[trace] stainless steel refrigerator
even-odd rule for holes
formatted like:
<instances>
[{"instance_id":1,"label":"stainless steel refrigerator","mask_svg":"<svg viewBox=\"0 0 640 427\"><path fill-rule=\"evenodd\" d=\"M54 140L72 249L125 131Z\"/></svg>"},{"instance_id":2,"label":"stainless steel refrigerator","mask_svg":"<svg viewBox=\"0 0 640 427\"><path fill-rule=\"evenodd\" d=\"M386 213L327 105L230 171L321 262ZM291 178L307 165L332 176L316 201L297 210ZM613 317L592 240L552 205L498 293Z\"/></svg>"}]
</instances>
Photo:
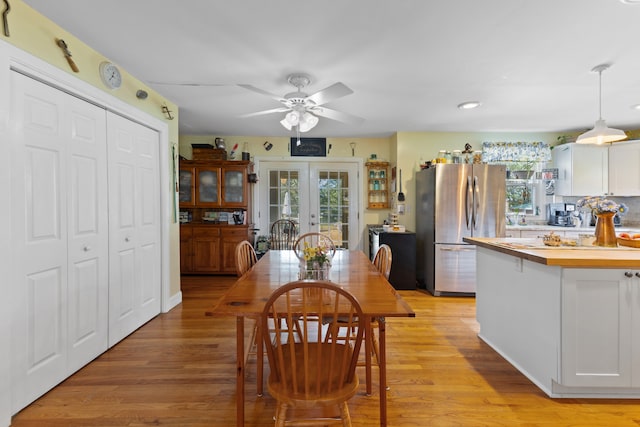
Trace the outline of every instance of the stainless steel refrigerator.
<instances>
[{"instance_id":1,"label":"stainless steel refrigerator","mask_svg":"<svg viewBox=\"0 0 640 427\"><path fill-rule=\"evenodd\" d=\"M416 221L417 267L416 272L419 285L425 288L434 295L451 294L474 294L476 283L476 261L475 246L463 242L463 237L505 237L505 225L506 167L501 165L473 164L438 164L416 173Z\"/></svg>"}]
</instances>

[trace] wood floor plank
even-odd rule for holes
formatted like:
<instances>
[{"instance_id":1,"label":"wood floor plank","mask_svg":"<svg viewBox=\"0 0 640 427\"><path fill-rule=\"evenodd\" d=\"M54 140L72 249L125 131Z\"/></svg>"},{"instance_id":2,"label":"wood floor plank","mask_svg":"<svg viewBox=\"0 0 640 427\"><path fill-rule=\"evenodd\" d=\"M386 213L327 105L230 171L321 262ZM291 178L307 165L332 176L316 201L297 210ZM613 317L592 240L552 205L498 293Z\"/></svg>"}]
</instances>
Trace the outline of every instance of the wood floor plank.
<instances>
[{"instance_id":1,"label":"wood floor plank","mask_svg":"<svg viewBox=\"0 0 640 427\"><path fill-rule=\"evenodd\" d=\"M74 427L165 426L176 427L235 426L235 320L206 317L203 312L213 304L234 281L235 277L210 277L188 276L183 278L183 303L169 313L160 315L19 413L14 416L12 427ZM479 339L473 298L434 297L421 291L399 291L418 316L414 319L387 319L389 425L394 427L445 426L640 426L640 401L611 399L550 399L507 362ZM253 427L273 426L274 400L268 396L257 397L255 393L255 359L249 359L246 392L246 425ZM363 390L349 402L354 427L378 426L378 395L366 396ZM358 368L362 379L365 372Z\"/></svg>"}]
</instances>

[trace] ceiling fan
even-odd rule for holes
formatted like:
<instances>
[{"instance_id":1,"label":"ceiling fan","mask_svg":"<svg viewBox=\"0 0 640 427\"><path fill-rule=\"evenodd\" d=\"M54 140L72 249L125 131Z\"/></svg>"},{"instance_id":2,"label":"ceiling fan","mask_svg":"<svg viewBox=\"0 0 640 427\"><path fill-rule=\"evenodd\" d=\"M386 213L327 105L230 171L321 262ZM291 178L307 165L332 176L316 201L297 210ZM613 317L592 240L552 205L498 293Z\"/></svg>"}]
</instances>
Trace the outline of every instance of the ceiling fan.
<instances>
[{"instance_id":1,"label":"ceiling fan","mask_svg":"<svg viewBox=\"0 0 640 427\"><path fill-rule=\"evenodd\" d=\"M336 83L324 89L309 95L301 91L311 83L310 77L305 74L297 73L288 76L287 81L298 90L288 93L281 97L248 84L238 84L244 88L265 95L283 104L281 107L243 115L240 117L251 117L268 114L288 112L280 123L290 131L294 126L298 132L305 132L313 128L318 122L318 116L346 123L355 124L361 123L364 119L356 116L325 107L326 103L353 93L353 91L341 82Z\"/></svg>"}]
</instances>

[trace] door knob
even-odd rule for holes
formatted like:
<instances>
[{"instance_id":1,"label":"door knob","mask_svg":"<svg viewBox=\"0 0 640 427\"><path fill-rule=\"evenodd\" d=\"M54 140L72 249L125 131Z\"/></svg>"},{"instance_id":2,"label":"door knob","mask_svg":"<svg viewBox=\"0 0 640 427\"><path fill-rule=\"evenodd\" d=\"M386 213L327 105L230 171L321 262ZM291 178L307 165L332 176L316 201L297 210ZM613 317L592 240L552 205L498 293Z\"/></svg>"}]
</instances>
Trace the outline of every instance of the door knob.
<instances>
[{"instance_id":1,"label":"door knob","mask_svg":"<svg viewBox=\"0 0 640 427\"><path fill-rule=\"evenodd\" d=\"M633 273L628 271L624 273L625 276L629 278L633 277Z\"/></svg>"},{"instance_id":2,"label":"door knob","mask_svg":"<svg viewBox=\"0 0 640 427\"><path fill-rule=\"evenodd\" d=\"M91 247L87 245L88 246L84 246L83 249L86 253L87 252L91 250Z\"/></svg>"}]
</instances>

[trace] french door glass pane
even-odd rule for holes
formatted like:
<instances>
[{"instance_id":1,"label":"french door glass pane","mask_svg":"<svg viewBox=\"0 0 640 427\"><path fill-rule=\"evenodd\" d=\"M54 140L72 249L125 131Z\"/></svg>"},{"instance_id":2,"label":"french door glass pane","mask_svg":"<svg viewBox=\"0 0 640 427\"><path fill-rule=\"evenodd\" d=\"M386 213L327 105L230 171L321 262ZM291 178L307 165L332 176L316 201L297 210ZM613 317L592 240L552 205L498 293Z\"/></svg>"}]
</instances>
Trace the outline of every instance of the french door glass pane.
<instances>
[{"instance_id":1,"label":"french door glass pane","mask_svg":"<svg viewBox=\"0 0 640 427\"><path fill-rule=\"evenodd\" d=\"M319 213L320 231L327 234L334 242L336 246L348 249L349 215L349 174L345 171L319 171L318 177L319 199Z\"/></svg>"},{"instance_id":2,"label":"french door glass pane","mask_svg":"<svg viewBox=\"0 0 640 427\"><path fill-rule=\"evenodd\" d=\"M271 170L269 173L269 226L276 220L285 218L294 220L299 223L299 172L295 170Z\"/></svg>"}]
</instances>

